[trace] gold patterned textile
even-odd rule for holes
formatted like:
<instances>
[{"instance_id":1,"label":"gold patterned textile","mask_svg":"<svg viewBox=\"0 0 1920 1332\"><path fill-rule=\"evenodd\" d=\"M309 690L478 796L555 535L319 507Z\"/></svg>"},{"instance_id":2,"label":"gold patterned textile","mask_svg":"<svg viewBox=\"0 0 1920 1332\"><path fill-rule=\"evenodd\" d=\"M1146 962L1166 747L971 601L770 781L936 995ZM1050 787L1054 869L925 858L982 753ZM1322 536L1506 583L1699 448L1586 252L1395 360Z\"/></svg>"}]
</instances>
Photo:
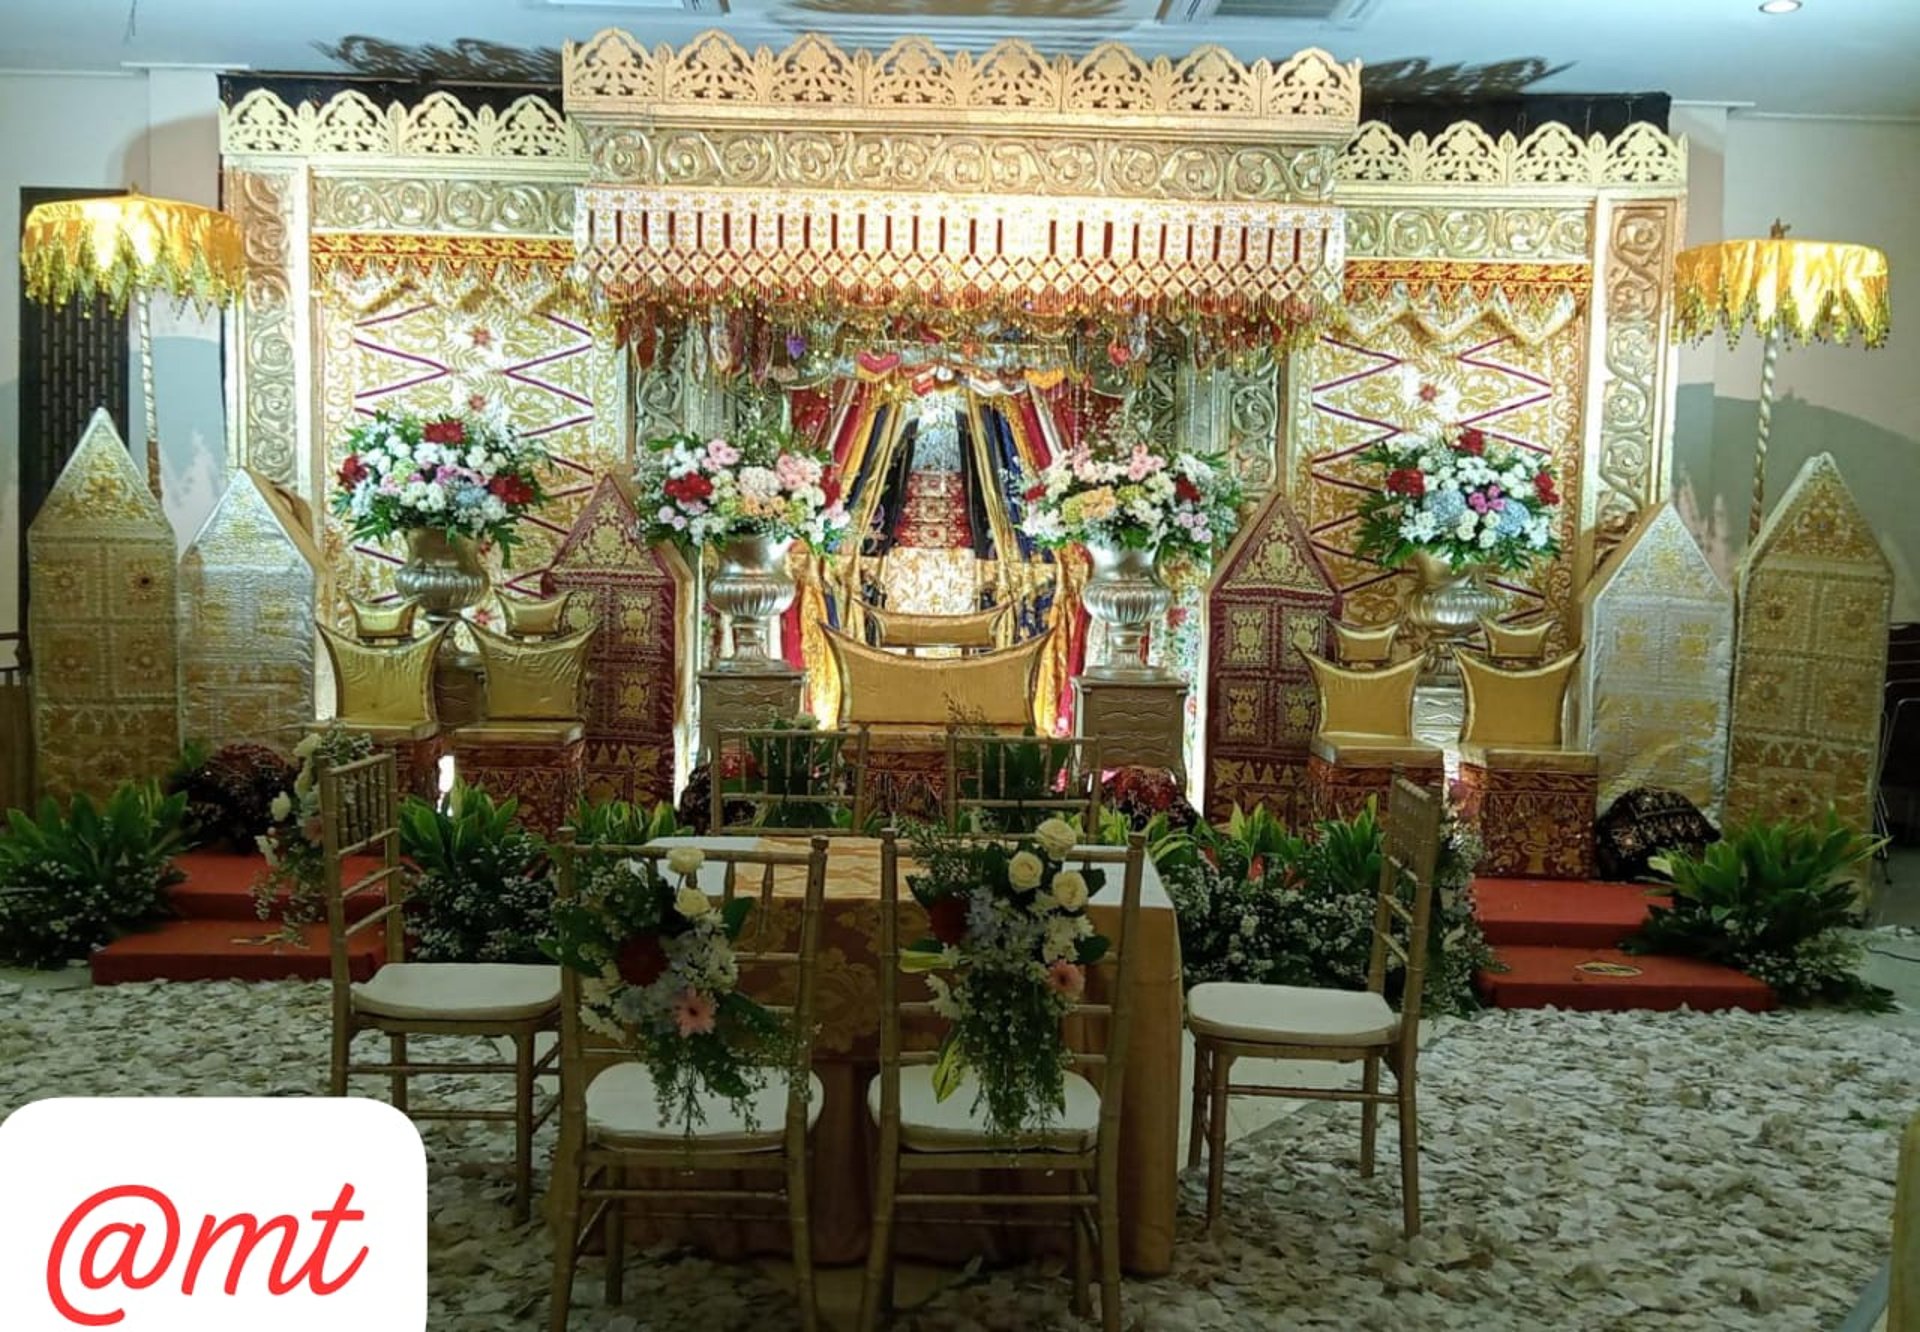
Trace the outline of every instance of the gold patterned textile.
<instances>
[{"instance_id":1,"label":"gold patterned textile","mask_svg":"<svg viewBox=\"0 0 1920 1332\"><path fill-rule=\"evenodd\" d=\"M1010 602L986 610L960 615L918 615L867 606L864 613L874 622L883 647L964 647L991 648L999 642L999 630L1014 607Z\"/></svg>"},{"instance_id":2,"label":"gold patterned textile","mask_svg":"<svg viewBox=\"0 0 1920 1332\"><path fill-rule=\"evenodd\" d=\"M1361 628L1333 620L1330 624L1333 637L1334 660L1338 665L1349 668L1384 666L1392 662L1394 643L1400 628L1399 621L1378 628Z\"/></svg>"},{"instance_id":3,"label":"gold patterned textile","mask_svg":"<svg viewBox=\"0 0 1920 1332\"><path fill-rule=\"evenodd\" d=\"M1573 731L1600 762L1600 803L1604 809L1630 788L1657 787L1678 792L1716 819L1724 798L1734 619L1733 599L1670 501L1650 511L1582 593L1583 640L1587 646L1576 694L1579 722Z\"/></svg>"},{"instance_id":4,"label":"gold patterned textile","mask_svg":"<svg viewBox=\"0 0 1920 1332\"><path fill-rule=\"evenodd\" d=\"M575 258L573 243L565 238L548 237L403 233L315 232L309 240L315 287L336 291L357 313L374 314L410 297L423 297L444 308L462 312L504 299L513 309L530 314L581 310L583 302L571 275Z\"/></svg>"},{"instance_id":5,"label":"gold patterned textile","mask_svg":"<svg viewBox=\"0 0 1920 1332\"><path fill-rule=\"evenodd\" d=\"M30 300L58 306L73 298L104 296L113 312L123 311L135 290L158 290L205 310L228 303L243 292L246 274L240 228L230 215L199 205L132 194L53 202L35 206L25 220L21 240L24 289Z\"/></svg>"},{"instance_id":6,"label":"gold patterned textile","mask_svg":"<svg viewBox=\"0 0 1920 1332\"><path fill-rule=\"evenodd\" d=\"M1740 568L1726 820L1815 818L1829 802L1856 829L1870 828L1893 582L1890 565L1871 527L1849 492L1832 455L1823 453L1809 460L1767 521Z\"/></svg>"},{"instance_id":7,"label":"gold patterned textile","mask_svg":"<svg viewBox=\"0 0 1920 1332\"><path fill-rule=\"evenodd\" d=\"M1466 701L1461 738L1462 744L1489 747L1558 747L1564 742L1567 693L1583 650L1578 649L1550 663L1533 668L1509 670L1497 667L1470 653L1456 654Z\"/></svg>"},{"instance_id":8,"label":"gold patterned textile","mask_svg":"<svg viewBox=\"0 0 1920 1332\"><path fill-rule=\"evenodd\" d=\"M1036 664L1049 645L1050 633L1016 646L970 657L925 661L872 648L823 626L841 684L841 721L846 724L874 723L944 728L951 720L977 719L990 726L1019 728L1032 723L1033 680Z\"/></svg>"},{"instance_id":9,"label":"gold patterned textile","mask_svg":"<svg viewBox=\"0 0 1920 1332\"><path fill-rule=\"evenodd\" d=\"M1370 259L1349 257L1343 277L1345 300L1337 320L1350 333L1366 339L1387 323L1405 320L1431 339L1457 338L1484 320L1529 345L1539 345L1582 315L1593 280L1592 267L1584 263L1481 262L1440 259Z\"/></svg>"},{"instance_id":10,"label":"gold patterned textile","mask_svg":"<svg viewBox=\"0 0 1920 1332\"><path fill-rule=\"evenodd\" d=\"M175 543L171 528L106 412L99 409L28 530L29 636L34 652L34 731L39 793L63 800L81 791L100 797L123 780L160 777L177 761L180 740L177 692Z\"/></svg>"},{"instance_id":11,"label":"gold patterned textile","mask_svg":"<svg viewBox=\"0 0 1920 1332\"><path fill-rule=\"evenodd\" d=\"M872 1192L866 1185L875 1155L865 1092L878 1064L878 842L857 838L835 839L829 859L826 910L820 940L815 1071L826 1086L821 1117L812 1135L815 1177L847 1184L813 1191L813 1255L819 1264L857 1263L866 1251ZM1157 875L1148 865L1136 933L1127 942L1136 951L1126 1094L1120 1125L1122 1146L1120 1250L1126 1270L1142 1277L1163 1274L1171 1268L1178 1196L1178 1133L1184 1086L1180 1077L1183 1005L1177 920ZM684 1242L720 1256L785 1252L791 1243L785 1217L775 1222L628 1222L633 1243ZM751 914L743 947L774 947L797 936L801 883L786 869L776 870L773 908ZM953 1261L952 1229L903 1215L896 1228L896 1250L905 1256ZM969 1246L983 1238L991 1259L1021 1256L1048 1242L1024 1227L967 1227ZM1114 908L1102 899L1090 907L1096 927L1112 931ZM755 845L758 838L686 839L726 847ZM973 1192L972 1176L955 1175L955 1192ZM903 938L923 931L903 920Z\"/></svg>"},{"instance_id":12,"label":"gold patterned textile","mask_svg":"<svg viewBox=\"0 0 1920 1332\"><path fill-rule=\"evenodd\" d=\"M335 685L335 717L342 724L356 728L427 728L437 722L432 685L437 654L450 628L446 626L406 646L375 646L362 644L323 625L318 626L332 666Z\"/></svg>"},{"instance_id":13,"label":"gold patterned textile","mask_svg":"<svg viewBox=\"0 0 1920 1332\"><path fill-rule=\"evenodd\" d=\"M215 748L243 741L287 749L313 713L316 594L316 571L284 526L253 473L238 470L178 565L182 737Z\"/></svg>"},{"instance_id":14,"label":"gold patterned textile","mask_svg":"<svg viewBox=\"0 0 1920 1332\"><path fill-rule=\"evenodd\" d=\"M1497 749L1486 751L1470 746L1463 751L1452 793L1456 818L1478 832L1484 848L1478 871L1482 876L1589 880L1594 875L1595 847L1594 827L1597 776L1591 755L1551 747L1533 750Z\"/></svg>"},{"instance_id":15,"label":"gold patterned textile","mask_svg":"<svg viewBox=\"0 0 1920 1332\"><path fill-rule=\"evenodd\" d=\"M415 603L400 601L378 604L350 597L349 604L354 636L364 642L398 641L405 642L413 639L418 607Z\"/></svg>"},{"instance_id":16,"label":"gold patterned textile","mask_svg":"<svg viewBox=\"0 0 1920 1332\"><path fill-rule=\"evenodd\" d=\"M1869 347L1882 346L1890 330L1889 267L1885 253L1864 245L1779 237L1722 241L1684 251L1675 259L1676 329L1681 337L1696 341L1720 326L1732 344L1745 326L1802 343L1815 341L1845 343L1857 336Z\"/></svg>"},{"instance_id":17,"label":"gold patterned textile","mask_svg":"<svg viewBox=\"0 0 1920 1332\"><path fill-rule=\"evenodd\" d=\"M1414 690L1425 662L1417 656L1395 666L1369 670L1347 669L1312 653L1303 653L1319 694L1319 721L1315 734L1334 733L1411 740Z\"/></svg>"},{"instance_id":18,"label":"gold patterned textile","mask_svg":"<svg viewBox=\"0 0 1920 1332\"><path fill-rule=\"evenodd\" d=\"M563 593L554 598L534 599L503 595L497 598L503 617L503 628L508 635L519 637L548 637L564 632L567 611L573 593Z\"/></svg>"},{"instance_id":19,"label":"gold patterned textile","mask_svg":"<svg viewBox=\"0 0 1920 1332\"><path fill-rule=\"evenodd\" d=\"M587 655L591 648L596 629L591 625L566 637L538 643L521 643L474 626L472 630L484 667L487 722L578 721L582 714L582 690Z\"/></svg>"},{"instance_id":20,"label":"gold patterned textile","mask_svg":"<svg viewBox=\"0 0 1920 1332\"><path fill-rule=\"evenodd\" d=\"M1443 752L1435 746L1410 739L1402 740L1381 734L1320 731L1315 734L1311 743L1311 753L1329 764L1341 768L1374 768L1390 770L1396 767L1427 767L1440 765Z\"/></svg>"}]
</instances>

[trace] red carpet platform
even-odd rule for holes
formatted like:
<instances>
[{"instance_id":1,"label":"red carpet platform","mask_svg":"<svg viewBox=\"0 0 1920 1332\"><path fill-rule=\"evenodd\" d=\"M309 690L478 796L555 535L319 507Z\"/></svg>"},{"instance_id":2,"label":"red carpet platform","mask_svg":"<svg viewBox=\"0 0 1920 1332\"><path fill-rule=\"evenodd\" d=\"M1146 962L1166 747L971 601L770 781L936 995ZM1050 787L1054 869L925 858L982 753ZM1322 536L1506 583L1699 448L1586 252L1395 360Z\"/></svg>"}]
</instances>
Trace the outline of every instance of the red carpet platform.
<instances>
[{"instance_id":1,"label":"red carpet platform","mask_svg":"<svg viewBox=\"0 0 1920 1332\"><path fill-rule=\"evenodd\" d=\"M279 906L270 921L258 919L251 888L266 869L263 857L190 851L175 862L187 878L171 890L171 902L181 918L119 940L92 955L90 972L96 985L155 980L221 980L325 979L330 969L324 924L303 928L305 946L278 939ZM383 933L377 927L355 937L350 947L354 978L367 980L377 968L384 949ZM349 902L349 913L356 918L378 907L379 894L367 894ZM378 867L372 860L348 868L354 877Z\"/></svg>"},{"instance_id":2,"label":"red carpet platform","mask_svg":"<svg viewBox=\"0 0 1920 1332\"><path fill-rule=\"evenodd\" d=\"M1762 1012L1776 1005L1767 985L1733 969L1691 959L1625 954L1617 947L1644 919L1649 903L1665 900L1649 894L1646 885L1594 882L1479 878L1474 885L1476 914L1505 971L1481 971L1477 983L1490 1004L1508 1008L1558 1007L1577 1010L1678 1009L1706 1010L1736 1008Z\"/></svg>"}]
</instances>

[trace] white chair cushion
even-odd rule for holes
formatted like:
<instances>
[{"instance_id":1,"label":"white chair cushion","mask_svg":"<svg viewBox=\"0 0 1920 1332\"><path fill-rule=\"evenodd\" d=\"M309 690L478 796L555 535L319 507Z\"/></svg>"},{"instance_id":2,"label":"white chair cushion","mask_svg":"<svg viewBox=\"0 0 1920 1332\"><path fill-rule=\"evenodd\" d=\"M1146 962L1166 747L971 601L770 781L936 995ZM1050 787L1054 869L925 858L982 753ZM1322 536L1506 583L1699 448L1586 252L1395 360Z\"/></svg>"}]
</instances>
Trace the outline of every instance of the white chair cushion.
<instances>
[{"instance_id":1,"label":"white chair cushion","mask_svg":"<svg viewBox=\"0 0 1920 1332\"><path fill-rule=\"evenodd\" d=\"M380 968L371 980L352 986L353 1006L359 1011L384 1018L436 1020L513 1021L534 1018L559 1005L561 979L559 969L553 966L479 963L391 963Z\"/></svg>"},{"instance_id":2,"label":"white chair cushion","mask_svg":"<svg viewBox=\"0 0 1920 1332\"><path fill-rule=\"evenodd\" d=\"M1382 995L1367 991L1350 991L1261 984L1219 982L1196 985L1188 994L1189 1028L1197 1035L1255 1043L1319 1046L1366 1046L1388 1043L1398 1031L1399 1019Z\"/></svg>"},{"instance_id":3,"label":"white chair cushion","mask_svg":"<svg viewBox=\"0 0 1920 1332\"><path fill-rule=\"evenodd\" d=\"M964 1151L998 1148L1004 1140L994 1139L973 1107L982 1089L970 1070L950 1097L939 1101L933 1086L931 1065L914 1065L901 1068L901 1142L906 1149L923 1152ZM1065 1109L1043 1138L1018 1140L1016 1148L1071 1152L1090 1150L1097 1138L1100 1107L1099 1093L1087 1079L1070 1071L1065 1078ZM869 1084L867 1099L871 1116L878 1124L881 1112L882 1077L875 1077Z\"/></svg>"},{"instance_id":4,"label":"white chair cushion","mask_svg":"<svg viewBox=\"0 0 1920 1332\"><path fill-rule=\"evenodd\" d=\"M689 1136L676 1105L663 1125L658 1090L647 1067L638 1063L626 1062L606 1067L590 1082L586 1094L586 1114L589 1137L600 1142L653 1147L686 1142ZM736 1151L774 1150L782 1146L789 1088L782 1070L771 1069L766 1084L750 1097L751 1123L729 1100L702 1094L701 1103L706 1118L692 1127L691 1139L696 1149ZM819 1077L809 1071L808 1127L811 1131L820 1114L825 1092Z\"/></svg>"}]
</instances>

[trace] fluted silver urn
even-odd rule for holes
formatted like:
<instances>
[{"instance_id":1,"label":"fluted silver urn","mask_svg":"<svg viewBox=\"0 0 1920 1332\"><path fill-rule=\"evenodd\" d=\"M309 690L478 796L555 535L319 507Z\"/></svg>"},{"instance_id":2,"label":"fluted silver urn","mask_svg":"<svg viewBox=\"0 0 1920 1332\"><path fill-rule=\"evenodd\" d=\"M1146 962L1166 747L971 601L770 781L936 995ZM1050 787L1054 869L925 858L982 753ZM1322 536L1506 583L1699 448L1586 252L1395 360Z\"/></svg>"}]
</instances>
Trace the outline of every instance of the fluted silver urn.
<instances>
[{"instance_id":1,"label":"fluted silver urn","mask_svg":"<svg viewBox=\"0 0 1920 1332\"><path fill-rule=\"evenodd\" d=\"M451 536L439 528L413 528L406 531L408 558L394 574L394 587L405 600L418 606L430 625L436 626L461 619L461 611L479 602L488 590L489 579L473 539L462 536Z\"/></svg>"},{"instance_id":2,"label":"fluted silver urn","mask_svg":"<svg viewBox=\"0 0 1920 1332\"><path fill-rule=\"evenodd\" d=\"M1091 617L1106 627L1106 644L1103 660L1086 668L1088 678L1115 681L1151 681L1169 678L1163 668L1145 663L1143 649L1151 627L1163 620L1173 598L1170 589L1161 581L1157 569L1157 550L1091 544L1087 547L1093 569L1081 598Z\"/></svg>"},{"instance_id":3,"label":"fluted silver urn","mask_svg":"<svg viewBox=\"0 0 1920 1332\"><path fill-rule=\"evenodd\" d=\"M731 651L715 664L715 670L765 672L791 669L785 661L769 653L769 645L776 639L771 623L793 603L796 589L786 566L791 539L776 539L762 533L731 537L719 548L719 567L708 587L709 600L730 629Z\"/></svg>"},{"instance_id":4,"label":"fluted silver urn","mask_svg":"<svg viewBox=\"0 0 1920 1332\"><path fill-rule=\"evenodd\" d=\"M1505 597L1485 584L1486 566L1476 564L1455 567L1444 557L1422 550L1415 553L1411 564L1418 584L1407 603L1406 620L1425 648L1426 664L1421 676L1426 682L1456 681L1459 673L1455 652L1479 632L1481 618L1496 616L1504 606Z\"/></svg>"}]
</instances>

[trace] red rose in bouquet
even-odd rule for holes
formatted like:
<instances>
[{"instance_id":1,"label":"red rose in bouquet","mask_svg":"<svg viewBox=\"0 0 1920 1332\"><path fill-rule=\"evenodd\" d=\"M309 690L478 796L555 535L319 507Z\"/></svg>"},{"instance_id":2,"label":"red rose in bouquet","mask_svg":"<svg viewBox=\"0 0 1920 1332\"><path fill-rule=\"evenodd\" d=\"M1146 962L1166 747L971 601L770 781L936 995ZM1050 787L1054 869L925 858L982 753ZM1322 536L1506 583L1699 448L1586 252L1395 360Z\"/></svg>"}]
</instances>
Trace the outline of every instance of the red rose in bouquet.
<instances>
[{"instance_id":1,"label":"red rose in bouquet","mask_svg":"<svg viewBox=\"0 0 1920 1332\"><path fill-rule=\"evenodd\" d=\"M1424 474L1415 468L1402 468L1391 471L1386 482L1386 488L1389 493L1406 495L1415 499L1424 495L1425 483Z\"/></svg>"},{"instance_id":2,"label":"red rose in bouquet","mask_svg":"<svg viewBox=\"0 0 1920 1332\"><path fill-rule=\"evenodd\" d=\"M839 477L833 468L829 467L824 470L821 481L821 488L827 505L831 506L839 501L841 497L841 486Z\"/></svg>"},{"instance_id":3,"label":"red rose in bouquet","mask_svg":"<svg viewBox=\"0 0 1920 1332\"><path fill-rule=\"evenodd\" d=\"M356 455L349 455L340 466L338 474L339 484L344 488L351 488L367 477L369 469Z\"/></svg>"},{"instance_id":4,"label":"red rose in bouquet","mask_svg":"<svg viewBox=\"0 0 1920 1332\"><path fill-rule=\"evenodd\" d=\"M1467 428L1461 432L1456 446L1458 451L1476 456L1483 456L1485 449L1485 435L1477 428Z\"/></svg>"},{"instance_id":5,"label":"red rose in bouquet","mask_svg":"<svg viewBox=\"0 0 1920 1332\"><path fill-rule=\"evenodd\" d=\"M488 490L508 505L523 505L531 502L536 495L531 484L521 478L508 475L501 475L493 478L488 485Z\"/></svg>"},{"instance_id":6,"label":"red rose in bouquet","mask_svg":"<svg viewBox=\"0 0 1920 1332\"><path fill-rule=\"evenodd\" d=\"M661 976L667 968L668 960L659 936L653 933L632 936L622 946L616 960L616 969L623 980L635 986L647 986Z\"/></svg>"},{"instance_id":7,"label":"red rose in bouquet","mask_svg":"<svg viewBox=\"0 0 1920 1332\"><path fill-rule=\"evenodd\" d=\"M1022 498L1029 503L1037 502L1046 496L1046 488L1044 484L1036 484L1025 491Z\"/></svg>"},{"instance_id":8,"label":"red rose in bouquet","mask_svg":"<svg viewBox=\"0 0 1920 1332\"><path fill-rule=\"evenodd\" d=\"M1555 489L1554 480L1549 472L1542 470L1533 477L1533 486L1537 498L1542 505L1555 506L1561 502L1561 497Z\"/></svg>"},{"instance_id":9,"label":"red rose in bouquet","mask_svg":"<svg viewBox=\"0 0 1920 1332\"><path fill-rule=\"evenodd\" d=\"M422 436L426 442L444 445L459 445L466 442L466 428L461 420L448 418L429 422L423 427Z\"/></svg>"},{"instance_id":10,"label":"red rose in bouquet","mask_svg":"<svg viewBox=\"0 0 1920 1332\"><path fill-rule=\"evenodd\" d=\"M936 899L928 909L930 933L943 944L950 946L958 946L965 940L967 926L968 904L966 899L958 894Z\"/></svg>"},{"instance_id":11,"label":"red rose in bouquet","mask_svg":"<svg viewBox=\"0 0 1920 1332\"><path fill-rule=\"evenodd\" d=\"M707 500L713 493L713 483L703 475L691 472L680 476L669 478L664 484L663 489L668 496L680 503L701 502Z\"/></svg>"},{"instance_id":12,"label":"red rose in bouquet","mask_svg":"<svg viewBox=\"0 0 1920 1332\"><path fill-rule=\"evenodd\" d=\"M1179 501L1192 504L1201 502L1203 496L1198 486L1185 476L1176 478L1175 483L1175 495Z\"/></svg>"}]
</instances>

